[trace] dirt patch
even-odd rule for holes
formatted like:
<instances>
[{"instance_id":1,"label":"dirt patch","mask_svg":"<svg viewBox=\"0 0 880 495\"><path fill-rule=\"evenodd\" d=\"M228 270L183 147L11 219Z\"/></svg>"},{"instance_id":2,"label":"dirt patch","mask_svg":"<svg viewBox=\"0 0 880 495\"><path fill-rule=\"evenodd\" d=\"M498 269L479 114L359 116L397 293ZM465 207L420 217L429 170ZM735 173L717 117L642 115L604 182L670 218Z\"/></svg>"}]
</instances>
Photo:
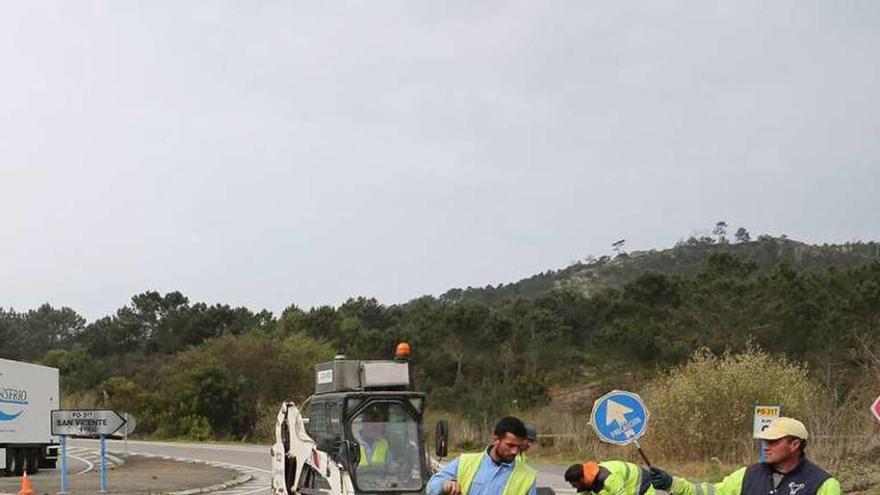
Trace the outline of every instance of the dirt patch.
<instances>
[{"instance_id":1,"label":"dirt patch","mask_svg":"<svg viewBox=\"0 0 880 495\"><path fill-rule=\"evenodd\" d=\"M564 410L573 411L581 410L589 408L598 397L600 384L598 381L584 385L560 389L551 390L551 403L553 407Z\"/></svg>"},{"instance_id":2,"label":"dirt patch","mask_svg":"<svg viewBox=\"0 0 880 495\"><path fill-rule=\"evenodd\" d=\"M177 462L168 460L130 456L121 467L107 472L108 494L158 494L204 487L226 482L237 477L241 474L233 470L195 463ZM79 475L68 475L68 492L73 495L96 494L101 489L98 470ZM32 488L36 494L54 494L60 491L60 470L41 470L37 475L29 476ZM21 479L17 477L1 477L0 482L0 493L17 493L21 486Z\"/></svg>"}]
</instances>

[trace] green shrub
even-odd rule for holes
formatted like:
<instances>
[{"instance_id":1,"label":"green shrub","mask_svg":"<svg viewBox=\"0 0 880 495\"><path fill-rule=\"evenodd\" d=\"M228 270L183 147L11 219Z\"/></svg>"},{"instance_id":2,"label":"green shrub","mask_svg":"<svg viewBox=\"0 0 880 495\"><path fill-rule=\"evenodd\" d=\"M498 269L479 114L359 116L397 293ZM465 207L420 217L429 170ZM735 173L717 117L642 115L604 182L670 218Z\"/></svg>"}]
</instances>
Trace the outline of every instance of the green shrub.
<instances>
[{"instance_id":1,"label":"green shrub","mask_svg":"<svg viewBox=\"0 0 880 495\"><path fill-rule=\"evenodd\" d=\"M758 445L751 439L754 405L781 405L783 416L803 417L812 403L820 399L819 388L808 379L806 368L781 356L771 355L750 346L744 353L716 356L704 349L695 353L689 362L662 375L647 385L644 396L651 415L644 444L664 457L682 460L703 460L712 457L738 462L756 458Z\"/></svg>"},{"instance_id":2,"label":"green shrub","mask_svg":"<svg viewBox=\"0 0 880 495\"><path fill-rule=\"evenodd\" d=\"M189 415L181 418L178 422L178 428L184 438L199 441L206 441L211 439L213 433L210 421L205 417L197 415Z\"/></svg>"},{"instance_id":3,"label":"green shrub","mask_svg":"<svg viewBox=\"0 0 880 495\"><path fill-rule=\"evenodd\" d=\"M276 440L276 434L275 429L280 405L273 404L266 406L259 407L260 415L253 429L252 441L263 443L274 443Z\"/></svg>"}]
</instances>

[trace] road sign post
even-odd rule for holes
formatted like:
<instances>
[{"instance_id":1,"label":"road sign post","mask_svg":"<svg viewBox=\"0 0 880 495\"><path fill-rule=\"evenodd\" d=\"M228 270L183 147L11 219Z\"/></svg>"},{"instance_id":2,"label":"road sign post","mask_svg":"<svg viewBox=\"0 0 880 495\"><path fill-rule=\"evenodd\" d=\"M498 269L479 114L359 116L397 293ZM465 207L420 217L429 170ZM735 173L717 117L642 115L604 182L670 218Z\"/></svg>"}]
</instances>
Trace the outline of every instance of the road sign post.
<instances>
[{"instance_id":1,"label":"road sign post","mask_svg":"<svg viewBox=\"0 0 880 495\"><path fill-rule=\"evenodd\" d=\"M651 465L638 442L638 438L644 434L647 428L649 413L642 400L638 395L630 392L615 390L601 397L594 402L590 422L600 439L606 442L621 445L634 444L647 465Z\"/></svg>"},{"instance_id":2,"label":"road sign post","mask_svg":"<svg viewBox=\"0 0 880 495\"><path fill-rule=\"evenodd\" d=\"M88 410L79 409L75 410L51 410L51 434L61 438L62 456L61 493L67 493L67 478L66 467L67 463L66 446L66 436L96 437L100 438L100 493L107 493L106 462L106 436L111 435L124 428L125 436L133 430L133 425L126 427L127 422L124 416L113 410Z\"/></svg>"},{"instance_id":3,"label":"road sign post","mask_svg":"<svg viewBox=\"0 0 880 495\"><path fill-rule=\"evenodd\" d=\"M101 434L100 437L100 493L107 493L106 463L106 452L105 435Z\"/></svg>"},{"instance_id":4,"label":"road sign post","mask_svg":"<svg viewBox=\"0 0 880 495\"><path fill-rule=\"evenodd\" d=\"M67 465L67 437L64 435L60 436L61 452L61 490L58 494L64 494L68 493Z\"/></svg>"},{"instance_id":5,"label":"road sign post","mask_svg":"<svg viewBox=\"0 0 880 495\"><path fill-rule=\"evenodd\" d=\"M773 420L780 416L781 412L781 406L777 405L754 405L753 426L753 439L758 437L760 433L770 426ZM759 462L763 463L765 459L764 454L764 447L765 443L762 439L759 443Z\"/></svg>"}]
</instances>

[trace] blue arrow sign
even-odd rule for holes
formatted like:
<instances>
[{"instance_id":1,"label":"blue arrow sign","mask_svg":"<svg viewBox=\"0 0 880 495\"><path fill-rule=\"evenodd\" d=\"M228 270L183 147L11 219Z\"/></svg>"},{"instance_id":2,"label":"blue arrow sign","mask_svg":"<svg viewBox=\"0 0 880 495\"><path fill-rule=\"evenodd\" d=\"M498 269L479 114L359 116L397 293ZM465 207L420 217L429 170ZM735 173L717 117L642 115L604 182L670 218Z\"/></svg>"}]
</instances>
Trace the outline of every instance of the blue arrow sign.
<instances>
[{"instance_id":1,"label":"blue arrow sign","mask_svg":"<svg viewBox=\"0 0 880 495\"><path fill-rule=\"evenodd\" d=\"M646 431L648 420L648 412L641 398L636 394L624 391L612 391L595 401L591 415L591 424L602 441L622 445L626 445L636 441Z\"/></svg>"}]
</instances>

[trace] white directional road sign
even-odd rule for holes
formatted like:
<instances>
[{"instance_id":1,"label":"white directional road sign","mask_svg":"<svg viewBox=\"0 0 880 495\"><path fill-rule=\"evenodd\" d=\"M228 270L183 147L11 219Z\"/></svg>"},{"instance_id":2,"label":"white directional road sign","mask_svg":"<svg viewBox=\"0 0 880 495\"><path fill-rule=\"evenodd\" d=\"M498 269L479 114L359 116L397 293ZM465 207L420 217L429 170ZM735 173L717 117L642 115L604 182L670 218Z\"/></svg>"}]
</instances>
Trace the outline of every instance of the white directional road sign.
<instances>
[{"instance_id":1,"label":"white directional road sign","mask_svg":"<svg viewBox=\"0 0 880 495\"><path fill-rule=\"evenodd\" d=\"M594 429L602 440L611 443L626 445L636 441L646 430L648 418L648 412L640 397L636 394L624 391L613 391L595 401L591 415L591 423Z\"/></svg>"},{"instance_id":2,"label":"white directional road sign","mask_svg":"<svg viewBox=\"0 0 880 495\"><path fill-rule=\"evenodd\" d=\"M871 407L872 414L873 414L878 421L880 421L880 397L878 397L873 403Z\"/></svg>"},{"instance_id":3,"label":"white directional road sign","mask_svg":"<svg viewBox=\"0 0 880 495\"><path fill-rule=\"evenodd\" d=\"M51 415L51 435L66 435L92 437L111 435L126 424L125 418L115 411L111 410L52 410Z\"/></svg>"},{"instance_id":4,"label":"white directional road sign","mask_svg":"<svg viewBox=\"0 0 880 495\"><path fill-rule=\"evenodd\" d=\"M777 405L756 405L754 409L753 424L753 438L755 438L772 423L774 419L780 416L781 407Z\"/></svg>"}]
</instances>

